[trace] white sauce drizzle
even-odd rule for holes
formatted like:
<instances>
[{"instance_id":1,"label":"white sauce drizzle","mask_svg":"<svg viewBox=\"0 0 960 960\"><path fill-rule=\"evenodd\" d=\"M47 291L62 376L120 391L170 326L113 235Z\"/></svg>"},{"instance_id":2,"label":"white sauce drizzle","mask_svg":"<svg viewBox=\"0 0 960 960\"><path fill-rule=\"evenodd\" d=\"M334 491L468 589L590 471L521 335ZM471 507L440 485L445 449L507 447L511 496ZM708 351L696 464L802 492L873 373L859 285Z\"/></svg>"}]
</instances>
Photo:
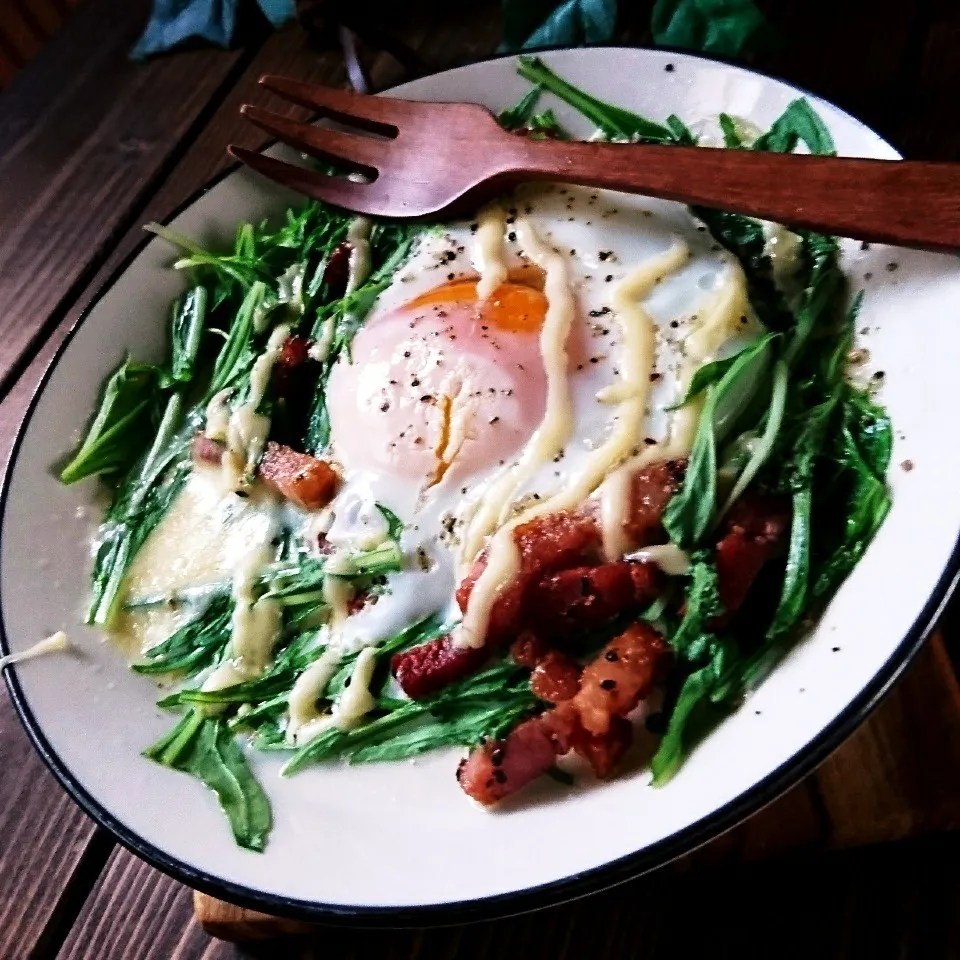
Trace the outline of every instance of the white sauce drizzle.
<instances>
[{"instance_id":1,"label":"white sauce drizzle","mask_svg":"<svg viewBox=\"0 0 960 960\"><path fill-rule=\"evenodd\" d=\"M273 368L281 356L284 344L290 334L290 325L280 324L272 332L264 351L255 361L250 376L249 394L246 401L230 414L226 432L226 446L221 461L225 489L232 490L246 486L246 478L253 474L266 444L270 426L270 418L257 412L269 385Z\"/></svg>"},{"instance_id":2,"label":"white sauce drizzle","mask_svg":"<svg viewBox=\"0 0 960 960\"><path fill-rule=\"evenodd\" d=\"M679 576L686 575L691 567L691 558L684 550L672 543L668 543L647 547L628 555L626 559L654 563L668 576Z\"/></svg>"},{"instance_id":3,"label":"white sauce drizzle","mask_svg":"<svg viewBox=\"0 0 960 960\"><path fill-rule=\"evenodd\" d=\"M288 722L286 732L287 742L301 745L314 737L331 724L331 718L321 713L317 708L316 702L338 668L341 658L340 651L329 645L317 660L306 669L297 679L290 694L288 704Z\"/></svg>"},{"instance_id":4,"label":"white sauce drizzle","mask_svg":"<svg viewBox=\"0 0 960 960\"><path fill-rule=\"evenodd\" d=\"M520 557L512 532L518 526L544 514L571 509L584 501L615 465L623 461L636 444L644 418L654 353L654 331L652 322L636 301L664 276L682 265L690 255L686 245L678 244L628 275L615 295L615 303L622 320L627 351L624 377L631 386L630 395L621 405L624 413L604 442L597 447L565 490L535 505L508 522L498 518L501 524L488 543L487 564L474 586L461 625L453 634L454 644L476 648L483 645L492 605L501 587L517 574ZM567 378L566 335L575 309L564 262L556 252L547 253L537 237L524 221L516 224L523 248L545 271L548 309L540 342L548 379L548 401L544 420L525 449L517 465L523 479L561 449L570 432L572 418ZM471 523L472 540L463 556L470 559L480 549L475 526L485 512L482 507ZM486 503L503 504L501 490L483 495ZM563 315L548 332L553 311ZM558 379L551 393L552 378Z\"/></svg>"},{"instance_id":5,"label":"white sauce drizzle","mask_svg":"<svg viewBox=\"0 0 960 960\"><path fill-rule=\"evenodd\" d=\"M71 645L68 635L61 630L34 644L25 650L0 657L0 670L6 667L57 652L65 652L71 649Z\"/></svg>"},{"instance_id":6,"label":"white sauce drizzle","mask_svg":"<svg viewBox=\"0 0 960 960\"><path fill-rule=\"evenodd\" d=\"M665 276L677 270L689 259L690 249L685 243L676 243L670 249L638 266L617 285L613 295L614 312L622 332L623 346L620 363L621 377L614 400L619 403L617 423L607 443L615 443L619 461L627 457L641 435L650 391L650 376L655 365L656 333L655 324L640 303ZM616 559L624 553L622 513L601 505L601 528L605 553L608 559ZM622 499L626 493L621 489L618 493Z\"/></svg>"},{"instance_id":7,"label":"white sauce drizzle","mask_svg":"<svg viewBox=\"0 0 960 960\"><path fill-rule=\"evenodd\" d=\"M677 389L678 398L683 396L697 370L715 357L720 348L733 337L755 338L763 331L749 303L745 277L740 265L728 260L728 279L697 312L697 325L684 344L684 358L679 371ZM652 463L689 455L693 442L702 405L702 398L697 398L673 413L665 440L647 447L608 476L599 491L600 519L606 556L612 560L620 556L632 545L625 542L624 523L630 505L631 479L637 471Z\"/></svg>"},{"instance_id":8,"label":"white sauce drizzle","mask_svg":"<svg viewBox=\"0 0 960 960\"><path fill-rule=\"evenodd\" d=\"M233 391L229 388L217 392L211 399L206 408L205 419L206 423L205 434L208 438L221 442L226 441L229 427L230 411L229 401Z\"/></svg>"},{"instance_id":9,"label":"white sauce drizzle","mask_svg":"<svg viewBox=\"0 0 960 960\"><path fill-rule=\"evenodd\" d=\"M365 283L371 271L371 259L369 239L372 227L372 221L364 217L357 217L349 224L346 239L351 248L348 263L348 275L345 295L352 293ZM336 316L330 316L323 323L315 341L308 350L309 358L320 362L326 359L335 336L337 324Z\"/></svg>"},{"instance_id":10,"label":"white sauce drizzle","mask_svg":"<svg viewBox=\"0 0 960 960\"><path fill-rule=\"evenodd\" d=\"M365 715L377 704L369 690L378 652L374 647L366 647L359 652L349 683L344 689L333 710L333 722L340 730L348 730L357 726Z\"/></svg>"},{"instance_id":11,"label":"white sauce drizzle","mask_svg":"<svg viewBox=\"0 0 960 960\"><path fill-rule=\"evenodd\" d=\"M346 288L346 294L352 293L364 283L370 274L371 264L370 245L369 240L372 227L372 221L365 217L358 216L351 221L347 231L346 242L351 246L348 264L348 276Z\"/></svg>"},{"instance_id":12,"label":"white sauce drizzle","mask_svg":"<svg viewBox=\"0 0 960 960\"><path fill-rule=\"evenodd\" d=\"M506 213L499 203L492 203L480 211L477 218L478 225L471 251L471 258L474 268L479 276L477 287L477 298L481 301L488 299L492 294L508 277L508 268L504 258L503 240L506 227Z\"/></svg>"},{"instance_id":13,"label":"white sauce drizzle","mask_svg":"<svg viewBox=\"0 0 960 960\"><path fill-rule=\"evenodd\" d=\"M539 340L547 383L547 392L544 416L516 462L509 466L483 494L483 500L464 531L461 547L461 562L468 565L480 550L486 537L509 517L513 496L520 485L562 450L572 431L572 402L568 375L567 337L576 312L565 259L540 239L531 225L520 218L514 225L523 250L545 273L544 291L548 304Z\"/></svg>"}]
</instances>

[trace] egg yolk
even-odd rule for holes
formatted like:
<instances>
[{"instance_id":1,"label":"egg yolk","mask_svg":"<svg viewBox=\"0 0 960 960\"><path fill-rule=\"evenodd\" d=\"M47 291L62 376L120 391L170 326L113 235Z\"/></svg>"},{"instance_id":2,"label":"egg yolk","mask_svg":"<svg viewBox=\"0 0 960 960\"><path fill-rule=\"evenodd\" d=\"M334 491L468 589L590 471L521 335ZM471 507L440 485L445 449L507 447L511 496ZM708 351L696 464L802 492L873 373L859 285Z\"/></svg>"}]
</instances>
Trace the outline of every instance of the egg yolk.
<instances>
[{"instance_id":1,"label":"egg yolk","mask_svg":"<svg viewBox=\"0 0 960 960\"><path fill-rule=\"evenodd\" d=\"M487 300L478 303L476 281L464 280L443 285L425 293L408 304L407 309L414 310L424 307L456 303L475 304L478 318L483 323L511 333L538 333L543 324L547 307L546 297L541 291L520 283L508 281L497 288Z\"/></svg>"},{"instance_id":2,"label":"egg yolk","mask_svg":"<svg viewBox=\"0 0 960 960\"><path fill-rule=\"evenodd\" d=\"M475 281L461 280L432 289L397 309L372 315L353 340L350 361L343 358L333 367L328 385L327 400L334 451L347 469L371 469L387 475L416 480L423 488L471 476L503 464L520 450L543 418L546 401L546 380L538 337L547 311L547 298L537 288L513 281L504 282L486 301L478 301Z\"/></svg>"}]
</instances>

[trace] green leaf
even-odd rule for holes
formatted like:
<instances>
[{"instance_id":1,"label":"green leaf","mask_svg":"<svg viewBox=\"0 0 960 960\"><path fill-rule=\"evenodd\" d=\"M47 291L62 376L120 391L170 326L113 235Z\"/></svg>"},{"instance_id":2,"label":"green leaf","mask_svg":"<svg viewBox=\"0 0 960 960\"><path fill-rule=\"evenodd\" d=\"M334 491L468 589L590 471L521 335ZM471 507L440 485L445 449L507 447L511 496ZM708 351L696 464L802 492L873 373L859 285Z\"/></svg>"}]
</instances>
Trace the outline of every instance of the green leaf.
<instances>
[{"instance_id":1,"label":"green leaf","mask_svg":"<svg viewBox=\"0 0 960 960\"><path fill-rule=\"evenodd\" d=\"M580 90L561 78L536 57L520 56L518 63L518 72L526 79L552 93L581 113L598 127L608 139L636 140L642 142L675 143L677 138L671 129L627 110L606 103Z\"/></svg>"},{"instance_id":2,"label":"green leaf","mask_svg":"<svg viewBox=\"0 0 960 960\"><path fill-rule=\"evenodd\" d=\"M711 384L719 383L736 363L743 359L743 355L749 353L749 361L755 359L775 337L775 334L767 334L728 357L706 363L695 371L685 395L680 401L666 410L671 411L679 409L701 394Z\"/></svg>"},{"instance_id":3,"label":"green leaf","mask_svg":"<svg viewBox=\"0 0 960 960\"><path fill-rule=\"evenodd\" d=\"M724 144L727 149L742 149L744 144L735 120L729 115L725 113L721 113L718 119L724 139Z\"/></svg>"},{"instance_id":4,"label":"green leaf","mask_svg":"<svg viewBox=\"0 0 960 960\"><path fill-rule=\"evenodd\" d=\"M754 142L752 149L756 150L785 153L793 151L798 142L803 142L812 154L825 155L836 155L836 148L829 130L805 98L798 98L790 103L782 115L774 122L769 130Z\"/></svg>"},{"instance_id":5,"label":"green leaf","mask_svg":"<svg viewBox=\"0 0 960 960\"><path fill-rule=\"evenodd\" d=\"M184 717L171 732L144 752L144 756L161 764L192 775L214 791L230 825L239 846L262 853L272 825L270 806L261 786L252 773L233 735L222 721L216 718L205 718L197 712L191 712Z\"/></svg>"},{"instance_id":6,"label":"green leaf","mask_svg":"<svg viewBox=\"0 0 960 960\"><path fill-rule=\"evenodd\" d=\"M526 128L534 115L544 88L538 84L531 87L514 106L501 110L497 116L498 122L504 129L512 131Z\"/></svg>"},{"instance_id":7,"label":"green leaf","mask_svg":"<svg viewBox=\"0 0 960 960\"><path fill-rule=\"evenodd\" d=\"M706 384L707 396L700 414L697 430L682 487L671 499L663 515L664 527L674 542L681 546L689 546L697 543L711 527L715 512L717 483L717 438L716 415L718 407L744 378L752 375L757 362L769 347L772 337L768 335L759 339L733 357L729 364L722 361L705 376L714 381Z\"/></svg>"},{"instance_id":8,"label":"green leaf","mask_svg":"<svg viewBox=\"0 0 960 960\"><path fill-rule=\"evenodd\" d=\"M738 57L751 51L758 46L767 30L766 20L752 0L657 0L651 15L651 28L654 40L657 44L701 51L731 57Z\"/></svg>"},{"instance_id":9,"label":"green leaf","mask_svg":"<svg viewBox=\"0 0 960 960\"><path fill-rule=\"evenodd\" d=\"M707 388L707 398L702 411L682 487L671 499L663 515L663 525L672 540L680 546L689 546L700 540L711 524L715 507L717 466L715 429L713 421L718 387L711 383Z\"/></svg>"},{"instance_id":10,"label":"green leaf","mask_svg":"<svg viewBox=\"0 0 960 960\"><path fill-rule=\"evenodd\" d=\"M228 331L227 338L216 359L211 382L206 393L207 401L222 390L235 385L245 373L249 372L254 360L254 354L251 343L254 332L254 319L257 309L263 302L267 289L265 282L256 281L250 287Z\"/></svg>"},{"instance_id":11,"label":"green leaf","mask_svg":"<svg viewBox=\"0 0 960 960\"><path fill-rule=\"evenodd\" d=\"M708 625L709 620L722 614L724 609L719 595L716 564L705 551L695 556L691 572L691 579L686 592L686 603L683 618L677 630L667 639L671 647L680 657L688 658L695 643L704 633L709 632Z\"/></svg>"},{"instance_id":12,"label":"green leaf","mask_svg":"<svg viewBox=\"0 0 960 960\"><path fill-rule=\"evenodd\" d=\"M404 524L394 512L384 505L380 503L376 503L377 508L387 522L388 526L388 536L392 541L399 542L404 529Z\"/></svg>"},{"instance_id":13,"label":"green leaf","mask_svg":"<svg viewBox=\"0 0 960 960\"><path fill-rule=\"evenodd\" d=\"M172 310L171 335L172 346L171 373L172 378L179 383L189 383L193 378L202 335L206 321L208 297L206 287L199 285L189 290L178 300L174 302Z\"/></svg>"},{"instance_id":14,"label":"green leaf","mask_svg":"<svg viewBox=\"0 0 960 960\"><path fill-rule=\"evenodd\" d=\"M156 366L126 359L106 382L100 405L81 446L60 474L61 483L70 484L94 475L110 478L126 472L143 454L162 402L161 371Z\"/></svg>"},{"instance_id":15,"label":"green leaf","mask_svg":"<svg viewBox=\"0 0 960 960\"><path fill-rule=\"evenodd\" d=\"M218 596L211 601L205 610L179 628L165 641L144 651L145 662L131 664L133 671L145 674L161 674L184 670L191 676L218 661L230 638L233 603L229 596Z\"/></svg>"},{"instance_id":16,"label":"green leaf","mask_svg":"<svg viewBox=\"0 0 960 960\"><path fill-rule=\"evenodd\" d=\"M613 37L617 16L617 0L502 0L503 40L500 49L506 52L522 48L531 49L550 47L608 43Z\"/></svg>"}]
</instances>

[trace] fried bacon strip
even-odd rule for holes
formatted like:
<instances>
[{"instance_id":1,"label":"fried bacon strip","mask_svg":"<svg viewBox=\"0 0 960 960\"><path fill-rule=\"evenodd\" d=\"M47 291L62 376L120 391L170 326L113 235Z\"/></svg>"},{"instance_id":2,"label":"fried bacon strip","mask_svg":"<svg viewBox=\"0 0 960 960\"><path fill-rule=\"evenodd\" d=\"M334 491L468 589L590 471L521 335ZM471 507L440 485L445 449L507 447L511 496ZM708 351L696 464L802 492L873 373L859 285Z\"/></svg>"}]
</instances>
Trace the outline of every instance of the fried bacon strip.
<instances>
[{"instance_id":1,"label":"fried bacon strip","mask_svg":"<svg viewBox=\"0 0 960 960\"><path fill-rule=\"evenodd\" d=\"M606 646L592 663L584 669L576 695L542 714L523 722L501 740L486 743L474 749L458 768L457 779L466 793L484 805L491 805L520 789L550 769L557 758L573 750L585 758L599 777L609 776L632 742L632 726L626 718L662 676L669 658L669 649L659 634L647 624L639 623L630 627Z\"/></svg>"},{"instance_id":2,"label":"fried bacon strip","mask_svg":"<svg viewBox=\"0 0 960 960\"><path fill-rule=\"evenodd\" d=\"M340 476L327 462L270 440L267 445L258 467L258 475L267 487L289 500L308 510L323 507L334 498L340 483Z\"/></svg>"},{"instance_id":3,"label":"fried bacon strip","mask_svg":"<svg viewBox=\"0 0 960 960\"><path fill-rule=\"evenodd\" d=\"M748 494L737 501L727 515L721 529L722 536L717 545L715 554L720 598L728 615L734 613L742 606L753 583L766 563L786 550L791 520L791 505L787 497L759 494Z\"/></svg>"},{"instance_id":4,"label":"fried bacon strip","mask_svg":"<svg viewBox=\"0 0 960 960\"><path fill-rule=\"evenodd\" d=\"M641 610L655 599L662 587L662 578L654 565L601 561L602 536L596 518L585 512L559 512L519 525L513 533L521 556L517 576L502 588L492 606L484 648L488 653L517 637L529 625L553 640L602 625L621 613ZM455 647L447 637L395 656L392 670L406 693L413 698L426 696L476 670L486 660L468 649ZM666 539L660 520L664 509L682 481L687 462L678 460L647 465L633 477L631 503L625 526L634 546L646 546ZM460 609L465 611L474 585L486 566L486 554L482 553L456 592Z\"/></svg>"}]
</instances>

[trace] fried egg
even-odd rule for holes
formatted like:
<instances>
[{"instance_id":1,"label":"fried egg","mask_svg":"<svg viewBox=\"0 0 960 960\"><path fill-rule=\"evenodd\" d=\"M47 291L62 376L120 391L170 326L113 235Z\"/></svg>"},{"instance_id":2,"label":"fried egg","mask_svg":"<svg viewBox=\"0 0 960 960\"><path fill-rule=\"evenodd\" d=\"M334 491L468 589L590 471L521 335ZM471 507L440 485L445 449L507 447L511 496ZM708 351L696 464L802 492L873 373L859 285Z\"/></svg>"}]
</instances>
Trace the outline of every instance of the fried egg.
<instances>
[{"instance_id":1,"label":"fried egg","mask_svg":"<svg viewBox=\"0 0 960 960\"><path fill-rule=\"evenodd\" d=\"M522 188L514 197L485 209L478 218L424 233L412 258L381 294L350 348L333 367L327 390L332 455L343 473L344 487L329 509L342 544L362 542L382 503L402 519L405 569L390 576L387 596L347 619L342 628L346 649L372 644L439 610L459 620L453 596L457 580L489 539L532 506L597 495L623 464L655 450L680 455L690 446L696 410L667 415L691 370L758 331L737 263L677 207L645 199L563 186Z\"/></svg>"}]
</instances>

